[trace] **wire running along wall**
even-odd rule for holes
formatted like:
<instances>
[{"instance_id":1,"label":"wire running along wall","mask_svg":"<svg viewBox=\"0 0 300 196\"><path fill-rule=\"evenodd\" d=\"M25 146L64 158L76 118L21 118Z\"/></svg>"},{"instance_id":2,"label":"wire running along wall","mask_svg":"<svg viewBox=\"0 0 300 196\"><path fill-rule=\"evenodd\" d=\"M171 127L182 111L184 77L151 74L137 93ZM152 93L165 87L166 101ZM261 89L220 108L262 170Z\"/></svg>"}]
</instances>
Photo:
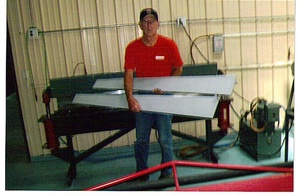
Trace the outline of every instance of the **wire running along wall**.
<instances>
[{"instance_id":1,"label":"wire running along wall","mask_svg":"<svg viewBox=\"0 0 300 196\"><path fill-rule=\"evenodd\" d=\"M217 62L219 68L227 73L236 75L237 83L235 90L238 94L251 101L255 97L261 96L270 101L274 101L286 105L291 84L291 74L287 57L288 50L294 48L294 0L274 1L210 0L159 0L143 0L139 1L129 0L67 0L63 1L55 0L51 1L43 0L9 0L7 4L8 22L11 35L12 47L22 110L28 143L31 156L49 154L48 150L42 149L42 145L46 142L43 125L37 122L38 118L46 112L41 97L42 92L49 83L49 78L69 77L75 75L115 72L123 70L125 48L129 42L142 35L138 25L138 18L140 10L145 7L154 7L159 13L160 24L159 33L174 39L178 45L185 64L192 64L192 52L195 63ZM102 137L113 133L113 131L78 135L74 137L76 150L83 150L100 141ZM173 128L197 136L205 135L205 124L201 122L175 124ZM225 51L221 53L212 53L212 38L213 34L224 34ZM135 139L134 131L113 143L110 147L117 146L131 145ZM249 108L248 104L233 93L233 106L236 110ZM30 40L26 34L30 27L36 27L39 31L39 38ZM180 16L187 16L187 24L185 29L177 26L176 18ZM238 130L238 118L231 111L231 121ZM51 103L52 109L58 109L54 99ZM192 42L187 35L195 40L195 46L191 47ZM153 134L150 141L156 141Z\"/></svg>"}]
</instances>

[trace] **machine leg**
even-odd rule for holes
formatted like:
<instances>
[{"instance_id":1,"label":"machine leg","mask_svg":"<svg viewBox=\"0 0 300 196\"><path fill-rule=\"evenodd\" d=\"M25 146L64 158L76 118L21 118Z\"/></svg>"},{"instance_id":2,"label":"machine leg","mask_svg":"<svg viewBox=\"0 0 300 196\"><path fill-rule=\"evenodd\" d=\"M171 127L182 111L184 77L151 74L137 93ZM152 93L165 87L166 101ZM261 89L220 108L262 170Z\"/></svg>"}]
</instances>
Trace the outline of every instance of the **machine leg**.
<instances>
[{"instance_id":1,"label":"machine leg","mask_svg":"<svg viewBox=\"0 0 300 196\"><path fill-rule=\"evenodd\" d=\"M212 132L212 124L211 120L207 119L209 120L205 120L206 131L206 135L207 151L206 149L207 153L207 156L208 160L213 162L214 163L218 163L218 160L213 151Z\"/></svg>"},{"instance_id":2,"label":"machine leg","mask_svg":"<svg viewBox=\"0 0 300 196\"><path fill-rule=\"evenodd\" d=\"M77 174L76 163L71 163L69 167L69 169L67 175L67 185L70 186L72 185L73 181L76 177Z\"/></svg>"},{"instance_id":3,"label":"machine leg","mask_svg":"<svg viewBox=\"0 0 300 196\"><path fill-rule=\"evenodd\" d=\"M72 140L72 136L71 135L67 135L66 137L67 139L69 159L70 164L69 169L67 175L67 185L70 186L71 186L73 181L76 177L77 174L76 163L74 152L73 144Z\"/></svg>"}]
</instances>

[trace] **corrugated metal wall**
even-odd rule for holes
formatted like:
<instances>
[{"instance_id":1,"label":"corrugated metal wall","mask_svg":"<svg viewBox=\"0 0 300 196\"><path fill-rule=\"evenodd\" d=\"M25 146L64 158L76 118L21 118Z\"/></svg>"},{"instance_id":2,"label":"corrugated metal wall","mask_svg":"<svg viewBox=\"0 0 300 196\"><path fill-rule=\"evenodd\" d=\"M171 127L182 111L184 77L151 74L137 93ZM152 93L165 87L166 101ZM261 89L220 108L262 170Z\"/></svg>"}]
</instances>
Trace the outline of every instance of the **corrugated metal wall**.
<instances>
[{"instance_id":1,"label":"corrugated metal wall","mask_svg":"<svg viewBox=\"0 0 300 196\"><path fill-rule=\"evenodd\" d=\"M230 74L236 75L237 83L233 97L233 106L237 111L249 108L249 103L241 98L241 96L250 101L259 96L286 106L292 79L287 55L289 47L293 52L294 46L294 0L131 0L9 0L7 4L7 14L11 40L18 87L28 143L31 156L49 154L48 150L43 150L42 145L46 142L43 125L37 119L45 113L45 108L41 98L43 89L49 84L49 78L56 78L84 74L84 65L89 74L108 72L122 71L123 67L125 47L130 41L142 35L137 25L140 10L145 7L153 7L158 11L161 23L159 33L171 37L177 42L185 64L192 64L192 59L190 53L190 41L182 27L177 27L175 20L179 16L185 16L187 20L186 30L192 39L199 37L195 43L209 61L218 63L219 68ZM79 135L74 137L76 150L83 150L91 146L105 136L112 134L112 132L104 132ZM174 129L198 136L205 135L205 127L203 121L192 123L185 123L174 125ZM221 53L212 53L212 38L211 34L224 34L225 51ZM111 147L133 144L135 136L133 131L127 135L113 143ZM32 26L37 27L40 31L38 39L28 39L26 32ZM196 63L205 63L206 61L194 47L192 52ZM231 110L231 121L238 130L238 118ZM56 109L55 100L52 100L52 109ZM152 136L152 142L156 138Z\"/></svg>"}]
</instances>

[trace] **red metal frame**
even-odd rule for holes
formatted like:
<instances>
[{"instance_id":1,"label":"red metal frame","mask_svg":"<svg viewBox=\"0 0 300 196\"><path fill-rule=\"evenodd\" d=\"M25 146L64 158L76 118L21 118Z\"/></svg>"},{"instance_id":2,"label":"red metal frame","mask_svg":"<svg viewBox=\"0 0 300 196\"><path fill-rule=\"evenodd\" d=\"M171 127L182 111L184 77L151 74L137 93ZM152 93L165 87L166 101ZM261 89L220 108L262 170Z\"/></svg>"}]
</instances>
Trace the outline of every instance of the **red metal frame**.
<instances>
[{"instance_id":1,"label":"red metal frame","mask_svg":"<svg viewBox=\"0 0 300 196\"><path fill-rule=\"evenodd\" d=\"M155 166L142 171L131 174L120 178L84 189L90 191L103 190L116 185L133 180L147 174L153 173L161 170L168 167L172 167L173 174L175 185L175 190L178 191L293 191L293 168L274 167L264 166L252 166L238 165L220 164L210 163L196 162L176 160ZM260 171L265 172L275 172L280 173L270 176L241 181L237 182L233 182L221 184L217 184L197 187L193 188L181 188L179 184L177 171L176 166L194 167L209 168L224 169L237 170ZM279 186L280 184L284 184L284 186Z\"/></svg>"},{"instance_id":2,"label":"red metal frame","mask_svg":"<svg viewBox=\"0 0 300 196\"><path fill-rule=\"evenodd\" d=\"M184 189L184 191L215 191L213 192L220 191L237 191L258 192L292 192L293 190L293 173L286 173L282 174L279 174L257 178L245 180L241 180L237 182L225 182L227 183L209 185L197 187Z\"/></svg>"}]
</instances>

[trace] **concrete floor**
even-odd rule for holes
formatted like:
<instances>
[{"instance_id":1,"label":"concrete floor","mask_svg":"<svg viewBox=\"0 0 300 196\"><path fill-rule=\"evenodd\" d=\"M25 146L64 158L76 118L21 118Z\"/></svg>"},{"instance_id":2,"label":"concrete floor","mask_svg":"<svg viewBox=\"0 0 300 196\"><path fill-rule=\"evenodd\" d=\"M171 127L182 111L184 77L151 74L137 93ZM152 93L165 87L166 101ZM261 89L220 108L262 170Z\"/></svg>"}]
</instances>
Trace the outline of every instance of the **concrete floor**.
<instances>
[{"instance_id":1,"label":"concrete floor","mask_svg":"<svg viewBox=\"0 0 300 196\"><path fill-rule=\"evenodd\" d=\"M122 147L124 148L107 149L97 153L84 160L77 165L77 177L73 182L72 186L67 186L65 177L68 170L69 164L54 157L41 158L33 162L24 162L6 163L6 181L5 186L6 190L80 190L102 183L130 174L135 172L135 162L132 149L134 147ZM265 165L279 163L283 163L283 156L266 160L256 161L248 154L238 146L236 146L220 153L221 149L215 149L215 151L219 157L219 163L245 165ZM160 155L157 144L152 144L151 148L152 148L149 158L149 167L160 164ZM178 170L178 175L181 176L195 175L197 173L207 172L207 169L182 168ZM191 161L208 162L202 155L199 155L189 159ZM183 147L188 143L183 141L176 142L176 148ZM155 173L150 176L150 180L154 181L158 179L160 173ZM290 160L294 159L291 151L290 150ZM292 146L292 140L290 140L291 144Z\"/></svg>"}]
</instances>

